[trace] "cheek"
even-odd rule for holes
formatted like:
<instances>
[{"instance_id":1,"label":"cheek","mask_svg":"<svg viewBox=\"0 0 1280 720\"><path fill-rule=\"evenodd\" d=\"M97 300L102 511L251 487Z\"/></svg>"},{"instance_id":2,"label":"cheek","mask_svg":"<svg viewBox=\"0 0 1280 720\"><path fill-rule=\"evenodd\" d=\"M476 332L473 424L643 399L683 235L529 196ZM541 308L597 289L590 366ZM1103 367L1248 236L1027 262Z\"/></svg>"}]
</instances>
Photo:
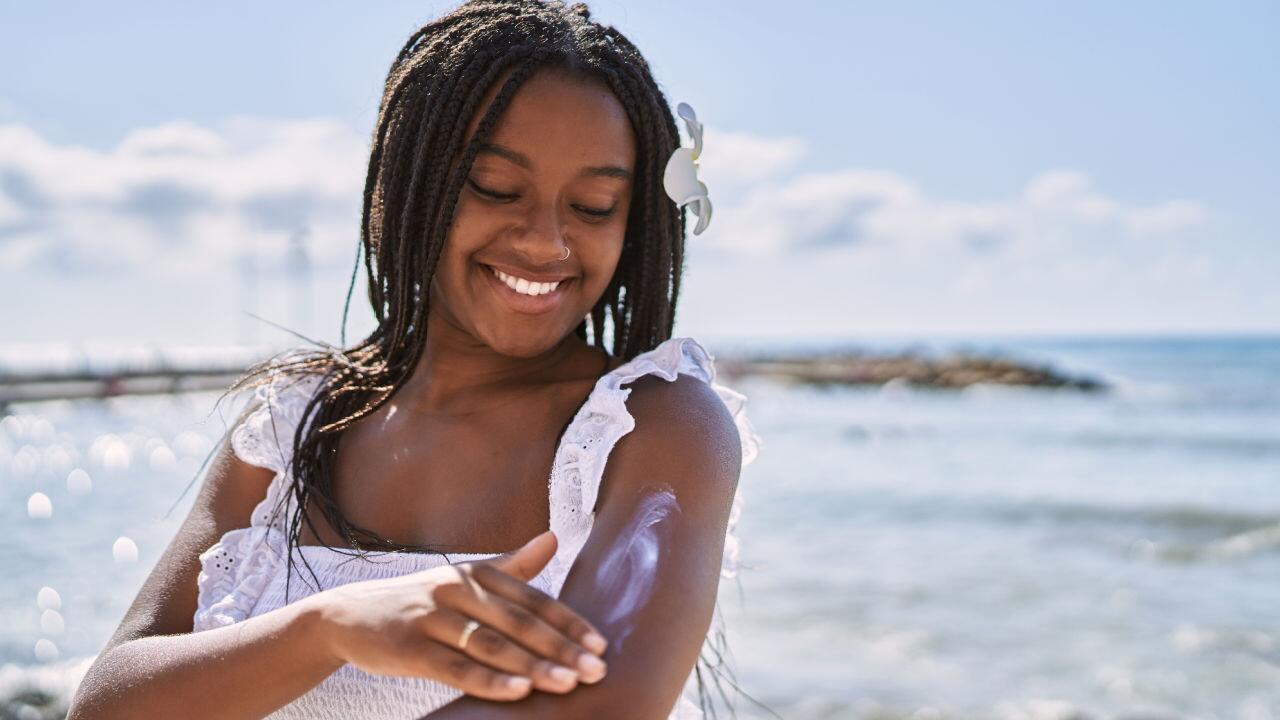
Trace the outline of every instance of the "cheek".
<instances>
[{"instance_id":1,"label":"cheek","mask_svg":"<svg viewBox=\"0 0 1280 720\"><path fill-rule=\"evenodd\" d=\"M608 285L616 270L621 257L624 241L623 230L614 233L588 238L584 244L582 266L584 272L585 286L591 296L595 297L602 293Z\"/></svg>"},{"instance_id":2,"label":"cheek","mask_svg":"<svg viewBox=\"0 0 1280 720\"><path fill-rule=\"evenodd\" d=\"M459 254L464 254L480 244L487 230L486 225L488 219L485 213L475 206L464 193L459 198L452 220L446 247L446 252L454 251Z\"/></svg>"},{"instance_id":3,"label":"cheek","mask_svg":"<svg viewBox=\"0 0 1280 720\"><path fill-rule=\"evenodd\" d=\"M450 231L431 280L431 312L441 311L458 320L470 312L466 309L471 303L467 298L473 292L469 286L472 281L468 275L472 270L469 258L472 250L468 248L468 238L472 237L461 224L456 224Z\"/></svg>"}]
</instances>

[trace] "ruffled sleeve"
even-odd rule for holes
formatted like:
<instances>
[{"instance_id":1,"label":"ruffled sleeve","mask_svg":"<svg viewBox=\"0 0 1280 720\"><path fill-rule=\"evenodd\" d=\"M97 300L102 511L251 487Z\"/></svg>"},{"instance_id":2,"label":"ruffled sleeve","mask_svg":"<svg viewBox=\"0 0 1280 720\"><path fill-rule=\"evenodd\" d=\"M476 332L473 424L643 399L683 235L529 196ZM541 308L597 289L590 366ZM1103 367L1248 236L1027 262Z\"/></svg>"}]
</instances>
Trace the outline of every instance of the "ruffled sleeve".
<instances>
[{"instance_id":1,"label":"ruffled sleeve","mask_svg":"<svg viewBox=\"0 0 1280 720\"><path fill-rule=\"evenodd\" d=\"M714 363L714 358L699 344L690 338L682 338L692 345L691 355L696 367L703 375L705 380L718 395L733 419L739 435L741 446L741 464L744 468L756 460L761 446L761 440L749 419L746 410L748 401L746 396L716 381L717 372ZM742 484L740 480L735 492L728 521L721 576L727 578L735 577L739 570L739 555L740 547L736 529L743 507Z\"/></svg>"},{"instance_id":2,"label":"ruffled sleeve","mask_svg":"<svg viewBox=\"0 0 1280 720\"><path fill-rule=\"evenodd\" d=\"M233 452L245 462L275 471L263 499L256 505L246 527L232 529L200 555L201 569L197 579L198 591L197 609L194 619L194 631L229 625L247 618L284 557L284 528L289 506L272 515L287 487L288 463L292 453L294 434L307 403L319 385L320 376L288 374L274 370L269 382L254 388L248 404L254 408L231 430L230 440ZM281 358L292 359L292 351Z\"/></svg>"},{"instance_id":3,"label":"ruffled sleeve","mask_svg":"<svg viewBox=\"0 0 1280 720\"><path fill-rule=\"evenodd\" d=\"M250 526L229 531L216 543L200 555L201 569L197 579L198 591L197 609L193 620L193 632L229 625L248 618L283 558L283 535L272 527Z\"/></svg>"},{"instance_id":4,"label":"ruffled sleeve","mask_svg":"<svg viewBox=\"0 0 1280 720\"><path fill-rule=\"evenodd\" d=\"M293 437L307 404L318 385L319 376L290 374L273 370L269 382L254 388L250 403L256 405L256 409L245 417L233 430L231 436L232 447L236 455L246 462L282 473L291 457ZM282 357L286 360L294 359L291 353Z\"/></svg>"},{"instance_id":5,"label":"ruffled sleeve","mask_svg":"<svg viewBox=\"0 0 1280 720\"><path fill-rule=\"evenodd\" d=\"M653 374L673 382L680 373L694 376L709 384L733 417L741 442L743 468L757 458L761 442L746 414L747 397L717 382L713 357L692 337L674 337L639 355L601 378L591 395L567 430L557 458L557 476L553 478L551 496L553 508L552 526L560 543L556 559L560 567L567 568L580 551L589 534L607 457L619 439L635 428L635 421L625 405L631 389L623 386L645 375ZM730 511L721 572L722 577L733 578L739 570L739 545L736 528L743 506L742 482L738 483Z\"/></svg>"},{"instance_id":6,"label":"ruffled sleeve","mask_svg":"<svg viewBox=\"0 0 1280 720\"><path fill-rule=\"evenodd\" d=\"M714 382L715 370L713 365L708 365L711 380L708 381L731 413L738 431L742 448L742 466L745 467L755 460L758 455L761 442L746 414L747 396ZM742 511L743 499L740 481L731 506L728 523L722 570L722 576L728 578L735 577L739 569L739 542L736 533L736 527Z\"/></svg>"}]
</instances>

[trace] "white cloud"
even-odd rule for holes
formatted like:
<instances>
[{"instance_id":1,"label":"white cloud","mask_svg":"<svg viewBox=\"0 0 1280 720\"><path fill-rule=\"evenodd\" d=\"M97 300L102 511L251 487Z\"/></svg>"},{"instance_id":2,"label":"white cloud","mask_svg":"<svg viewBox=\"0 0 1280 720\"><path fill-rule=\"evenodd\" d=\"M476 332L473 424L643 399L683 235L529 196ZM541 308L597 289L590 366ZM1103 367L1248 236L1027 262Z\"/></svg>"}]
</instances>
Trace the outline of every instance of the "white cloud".
<instances>
[{"instance_id":1,"label":"white cloud","mask_svg":"<svg viewBox=\"0 0 1280 720\"><path fill-rule=\"evenodd\" d=\"M66 271L81 269L110 270L146 269L150 273L180 274L230 266L248 253L271 262L284 254L291 235L306 230L316 262L348 261L357 238L359 204L368 152L366 140L350 129L329 120L267 120L235 118L214 129L180 121L133 131L108 152L51 143L25 125L0 125L0 265Z\"/></svg>"},{"instance_id":2,"label":"white cloud","mask_svg":"<svg viewBox=\"0 0 1280 720\"><path fill-rule=\"evenodd\" d=\"M910 178L877 168L807 169L808 148L792 143L782 163L767 139L735 138L732 174L752 181L716 184L711 154L700 163L717 210L707 233L689 238L689 265L682 319L686 332L719 335L821 335L856 333L1107 332L1275 327L1263 306L1280 302L1263 268L1276 259L1252 257L1246 245L1225 241L1208 208L1190 198L1137 203L1101 189L1087 173L1074 169L1048 168L1005 195L977 202L932 196Z\"/></svg>"},{"instance_id":3,"label":"white cloud","mask_svg":"<svg viewBox=\"0 0 1280 720\"><path fill-rule=\"evenodd\" d=\"M704 147L699 159L700 177L718 192L733 193L758 182L776 177L794 167L806 152L804 142L798 138L771 138L743 132L721 131L708 127L704 132Z\"/></svg>"},{"instance_id":4,"label":"white cloud","mask_svg":"<svg viewBox=\"0 0 1280 720\"><path fill-rule=\"evenodd\" d=\"M1005 252L1041 255L1053 248L1070 253L1082 243L1139 241L1146 238L1173 236L1202 222L1208 213L1195 201L1171 201L1148 206L1124 202L1095 190L1087 174L1069 170L1050 170L1031 178L1024 189L1008 198L976 203L930 197L908 179L891 172L870 169L806 172L796 162L808 152L799 141L788 141L784 152L766 139L736 135L730 144L734 156L727 169L719 170L710 150L700 164L716 205L715 223L694 241L723 251L761 258L786 253L855 246L874 252L892 249L910 255L946 253L959 254ZM716 182L725 175L734 181Z\"/></svg>"},{"instance_id":5,"label":"white cloud","mask_svg":"<svg viewBox=\"0 0 1280 720\"><path fill-rule=\"evenodd\" d=\"M1256 308L1277 299L1261 264L1211 233L1209 210L1189 198L1138 204L1100 190L1086 172L1049 168L1003 196L976 203L932 196L909 178L876 167L815 170L806 166L813 153L801 140L710 130L700 165L717 210L708 232L689 238L688 268L680 314L682 331L699 334L998 331L1107 328L1256 326L1272 322ZM331 121L233 118L212 128L179 121L137 130L107 151L54 143L22 124L0 124L0 286L33 273L94 270L94 277L165 279L166 287L235 284L237 266L253 254L260 269L282 268L290 237L305 228L317 271L320 326L336 325L358 238L359 208L369 144L363 134ZM88 289L72 300L77 283L67 279L46 303L65 297L67 323L96 301ZM182 313L181 298L146 304L158 313Z\"/></svg>"},{"instance_id":6,"label":"white cloud","mask_svg":"<svg viewBox=\"0 0 1280 720\"><path fill-rule=\"evenodd\" d=\"M1131 232L1138 235L1164 233L1178 230L1185 227L1201 223L1206 217L1206 210L1198 204L1184 201L1172 201L1146 208L1135 210L1127 215L1126 222Z\"/></svg>"}]
</instances>

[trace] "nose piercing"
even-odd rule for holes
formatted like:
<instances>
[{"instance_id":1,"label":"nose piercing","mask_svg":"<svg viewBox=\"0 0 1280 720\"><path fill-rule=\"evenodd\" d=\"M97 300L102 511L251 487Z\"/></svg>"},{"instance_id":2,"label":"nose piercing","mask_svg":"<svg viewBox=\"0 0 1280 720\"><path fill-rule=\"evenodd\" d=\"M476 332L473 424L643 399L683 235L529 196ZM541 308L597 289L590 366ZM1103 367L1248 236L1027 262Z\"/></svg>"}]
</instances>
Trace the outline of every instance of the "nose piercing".
<instances>
[{"instance_id":1,"label":"nose piercing","mask_svg":"<svg viewBox=\"0 0 1280 720\"><path fill-rule=\"evenodd\" d=\"M565 253L564 257L560 258L561 261L567 260L570 254L570 248L566 245L565 249Z\"/></svg>"}]
</instances>

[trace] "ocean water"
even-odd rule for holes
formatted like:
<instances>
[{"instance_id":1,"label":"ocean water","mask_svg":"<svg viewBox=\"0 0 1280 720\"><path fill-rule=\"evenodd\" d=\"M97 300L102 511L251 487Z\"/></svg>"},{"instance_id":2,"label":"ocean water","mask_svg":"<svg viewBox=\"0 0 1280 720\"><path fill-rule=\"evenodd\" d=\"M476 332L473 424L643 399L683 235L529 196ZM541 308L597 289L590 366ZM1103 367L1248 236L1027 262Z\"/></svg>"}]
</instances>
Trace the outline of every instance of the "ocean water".
<instances>
[{"instance_id":1,"label":"ocean water","mask_svg":"<svg viewBox=\"0 0 1280 720\"><path fill-rule=\"evenodd\" d=\"M760 458L743 472L744 511L739 526L743 572L722 584L720 597L737 684L755 700L733 697L740 716L794 718L1280 718L1280 338L976 340L963 344L1102 378L1113 385L1108 393L980 386L957 392L901 387L816 389L746 378L729 383L749 397L748 412L763 442ZM19 406L0 426L0 568L0 698L30 683L65 694L110 634L186 513L196 488L183 492L233 416L231 405L214 412L215 392L172 397ZM30 518L27 504L36 491L50 499L51 517ZM910 345L945 351L959 342L917 340Z\"/></svg>"}]
</instances>

